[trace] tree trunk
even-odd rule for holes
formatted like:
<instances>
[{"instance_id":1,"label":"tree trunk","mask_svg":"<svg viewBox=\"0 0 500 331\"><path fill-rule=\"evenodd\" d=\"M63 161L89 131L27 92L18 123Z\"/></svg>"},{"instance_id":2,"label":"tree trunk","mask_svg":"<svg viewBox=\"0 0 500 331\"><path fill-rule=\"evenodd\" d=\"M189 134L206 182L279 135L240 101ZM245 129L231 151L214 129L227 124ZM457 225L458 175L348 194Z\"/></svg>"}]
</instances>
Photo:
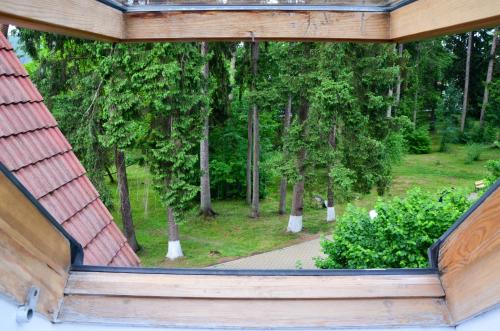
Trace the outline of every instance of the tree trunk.
<instances>
[{"instance_id":1,"label":"tree trunk","mask_svg":"<svg viewBox=\"0 0 500 331\"><path fill-rule=\"evenodd\" d=\"M125 235L129 244L136 253L140 247L138 243L136 238L131 209L128 185L128 181L126 169L126 165L125 156L124 152L115 147L115 158L117 173L117 179L120 201L120 211L122 219Z\"/></svg>"},{"instance_id":2,"label":"tree trunk","mask_svg":"<svg viewBox=\"0 0 500 331\"><path fill-rule=\"evenodd\" d=\"M418 98L419 92L417 87L416 89L414 99L413 119L413 126L415 130L416 128L417 115L418 107Z\"/></svg>"},{"instance_id":3,"label":"tree trunk","mask_svg":"<svg viewBox=\"0 0 500 331\"><path fill-rule=\"evenodd\" d=\"M105 170L110 181L110 183L114 184L115 183L115 179L114 179L113 175L110 170L109 167L108 168L106 165Z\"/></svg>"},{"instance_id":4,"label":"tree trunk","mask_svg":"<svg viewBox=\"0 0 500 331\"><path fill-rule=\"evenodd\" d=\"M170 260L174 260L178 258L183 257L183 254L179 238L179 234L178 227L175 221L175 218L173 208L167 206L168 229L168 249L166 257Z\"/></svg>"},{"instance_id":5,"label":"tree trunk","mask_svg":"<svg viewBox=\"0 0 500 331\"><path fill-rule=\"evenodd\" d=\"M387 108L386 116L387 118L391 118L392 116L392 110L393 102L391 99L391 101ZM388 97L392 99L393 95L393 89L392 86L389 90L388 95Z\"/></svg>"},{"instance_id":6,"label":"tree trunk","mask_svg":"<svg viewBox=\"0 0 500 331\"><path fill-rule=\"evenodd\" d=\"M398 71L397 84L396 88L395 107L393 116L394 115L395 115L397 110L399 106L401 95L402 75L401 70L401 66L400 66ZM398 51L399 58L400 60L402 59L403 51L403 44L399 44Z\"/></svg>"},{"instance_id":7,"label":"tree trunk","mask_svg":"<svg viewBox=\"0 0 500 331\"><path fill-rule=\"evenodd\" d=\"M334 199L334 195L333 180L330 175L332 168L330 168L329 171L328 178L327 201L327 216L326 221L328 222L335 221L336 219L335 208L334 203L335 203ZM330 132L329 139L328 139L330 147L334 150L336 149L336 125L334 125L332 131Z\"/></svg>"},{"instance_id":8,"label":"tree trunk","mask_svg":"<svg viewBox=\"0 0 500 331\"><path fill-rule=\"evenodd\" d=\"M464 86L463 105L461 117L461 128L460 126L461 133L463 133L465 128L466 115L467 111L468 99L469 81L470 73L470 61L472 49L472 32L468 32L468 42L467 51L466 66L465 79Z\"/></svg>"},{"instance_id":9,"label":"tree trunk","mask_svg":"<svg viewBox=\"0 0 500 331\"><path fill-rule=\"evenodd\" d=\"M280 197L278 215L284 215L286 211L286 205L287 183L287 179L284 175L280 181ZM283 138L286 137L290 125L291 119L292 97L289 93L288 99L288 103L287 107L285 111L284 121ZM285 154L284 156L286 159L287 157Z\"/></svg>"},{"instance_id":10,"label":"tree trunk","mask_svg":"<svg viewBox=\"0 0 500 331\"><path fill-rule=\"evenodd\" d=\"M8 38L8 34L9 24L0 24L0 30L3 35L7 38Z\"/></svg>"},{"instance_id":11,"label":"tree trunk","mask_svg":"<svg viewBox=\"0 0 500 331\"><path fill-rule=\"evenodd\" d=\"M484 124L486 108L488 103L489 95L489 85L492 79L493 67L495 59L496 47L498 35L498 28L495 28L493 32L493 36L488 67L483 99L480 116L480 127L483 128Z\"/></svg>"},{"instance_id":12,"label":"tree trunk","mask_svg":"<svg viewBox=\"0 0 500 331\"><path fill-rule=\"evenodd\" d=\"M252 143L253 137L252 112L249 108L248 115L247 132L247 140L248 138L247 147L247 151L246 174L246 201L249 206L252 201L252 147L253 141Z\"/></svg>"},{"instance_id":13,"label":"tree trunk","mask_svg":"<svg viewBox=\"0 0 500 331\"><path fill-rule=\"evenodd\" d=\"M252 178L252 203L251 218L259 218L259 169L260 147L259 124L259 117L258 108L254 99L253 110L253 116L252 120L253 128L253 162L252 169L253 167ZM252 89L255 94L256 88L256 84L258 64L259 52L259 42L252 42L252 70L253 78Z\"/></svg>"},{"instance_id":14,"label":"tree trunk","mask_svg":"<svg viewBox=\"0 0 500 331\"><path fill-rule=\"evenodd\" d=\"M233 74L235 73L236 67L236 50L235 50L231 52L230 69L230 73ZM231 102L233 100L234 96L234 87L235 86L231 85L230 90L228 97L229 102Z\"/></svg>"},{"instance_id":15,"label":"tree trunk","mask_svg":"<svg viewBox=\"0 0 500 331\"><path fill-rule=\"evenodd\" d=\"M209 120L208 107L204 106L202 110L204 113L203 127L202 132L203 136L200 142L200 169L201 173L200 182L200 213L206 217L211 217L215 215L215 213L212 209L211 200L210 181L209 158ZM207 95L208 91L208 85L209 67L208 62L204 65L202 73L205 81L202 93ZM208 51L208 42L201 42L201 50L202 56L206 58Z\"/></svg>"},{"instance_id":16,"label":"tree trunk","mask_svg":"<svg viewBox=\"0 0 500 331\"><path fill-rule=\"evenodd\" d=\"M301 148L298 153L297 158L297 163L298 173L301 179L295 184L293 189L292 206L291 212L287 229L287 231L296 233L302 231L303 202L304 194L304 186L305 182L304 178L305 174L305 164L306 152L305 148ZM299 110L299 122L301 125L305 125L305 121L307 120L309 108L309 104L307 100L302 100L300 109ZM306 132L306 128L302 128L303 136L305 136Z\"/></svg>"}]
</instances>

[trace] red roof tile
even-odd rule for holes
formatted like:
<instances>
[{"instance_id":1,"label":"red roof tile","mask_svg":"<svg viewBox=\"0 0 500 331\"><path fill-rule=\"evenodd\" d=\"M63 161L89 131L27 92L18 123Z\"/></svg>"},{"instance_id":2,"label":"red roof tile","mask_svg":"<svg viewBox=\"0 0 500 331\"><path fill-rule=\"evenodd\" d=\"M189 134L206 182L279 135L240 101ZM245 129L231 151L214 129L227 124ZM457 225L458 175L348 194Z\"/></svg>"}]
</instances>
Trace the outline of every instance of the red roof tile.
<instances>
[{"instance_id":1,"label":"red roof tile","mask_svg":"<svg viewBox=\"0 0 500 331\"><path fill-rule=\"evenodd\" d=\"M77 159L73 152L70 151L27 166L19 170L15 173L17 177L30 192L38 199L55 190L76 178L81 176L86 172Z\"/></svg>"},{"instance_id":2,"label":"red roof tile","mask_svg":"<svg viewBox=\"0 0 500 331\"><path fill-rule=\"evenodd\" d=\"M28 77L18 77L14 76L0 75L0 104L22 103L29 102L39 102L44 100L36 88Z\"/></svg>"},{"instance_id":3,"label":"red roof tile","mask_svg":"<svg viewBox=\"0 0 500 331\"><path fill-rule=\"evenodd\" d=\"M0 38L0 49L13 50L12 46L10 44L6 39L7 38L1 37Z\"/></svg>"},{"instance_id":4,"label":"red roof tile","mask_svg":"<svg viewBox=\"0 0 500 331\"><path fill-rule=\"evenodd\" d=\"M58 128L43 129L15 135L11 135L6 137L0 138L0 162L2 162L10 169L15 170L34 163L69 151L71 147ZM1 122L0 126L4 126Z\"/></svg>"},{"instance_id":5,"label":"red roof tile","mask_svg":"<svg viewBox=\"0 0 500 331\"><path fill-rule=\"evenodd\" d=\"M59 223L63 223L99 197L97 192L86 176L82 176L65 184L53 192L39 199L40 203L50 212Z\"/></svg>"},{"instance_id":6,"label":"red roof tile","mask_svg":"<svg viewBox=\"0 0 500 331\"><path fill-rule=\"evenodd\" d=\"M0 75L28 76L28 75L23 65L19 61L16 56L14 52L4 49L0 49Z\"/></svg>"},{"instance_id":7,"label":"red roof tile","mask_svg":"<svg viewBox=\"0 0 500 331\"><path fill-rule=\"evenodd\" d=\"M76 214L63 224L64 227L68 232L72 233L76 240L84 247L85 247L94 239L96 235L104 229L113 219L100 199L97 199Z\"/></svg>"},{"instance_id":8,"label":"red roof tile","mask_svg":"<svg viewBox=\"0 0 500 331\"><path fill-rule=\"evenodd\" d=\"M100 199L93 185L85 174L85 170L71 150L71 146L58 128L55 120L43 103L42 97L29 79L25 70L18 60L4 36L0 34L0 162L10 169L21 182L84 248L84 263L96 265L131 266L140 266L140 260L127 243L125 238L114 222L111 215Z\"/></svg>"},{"instance_id":9,"label":"red roof tile","mask_svg":"<svg viewBox=\"0 0 500 331\"><path fill-rule=\"evenodd\" d=\"M43 128L48 128L57 126L57 124L51 113L47 109L43 103L16 103L18 104L0 105L0 123L3 123L0 127L0 137L32 131Z\"/></svg>"}]
</instances>

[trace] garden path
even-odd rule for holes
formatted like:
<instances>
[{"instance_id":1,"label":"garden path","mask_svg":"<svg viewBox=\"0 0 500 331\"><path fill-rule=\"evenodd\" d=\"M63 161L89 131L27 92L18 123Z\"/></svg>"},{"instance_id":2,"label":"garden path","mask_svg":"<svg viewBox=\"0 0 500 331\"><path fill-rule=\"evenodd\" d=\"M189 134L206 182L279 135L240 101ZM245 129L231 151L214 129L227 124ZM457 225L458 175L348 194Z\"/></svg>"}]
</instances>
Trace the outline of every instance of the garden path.
<instances>
[{"instance_id":1,"label":"garden path","mask_svg":"<svg viewBox=\"0 0 500 331\"><path fill-rule=\"evenodd\" d=\"M313 257L321 256L325 256L321 251L320 242L321 238L317 238L302 243L267 252L227 262L208 267L208 268L227 269L296 269L300 268L305 269L317 269L314 264ZM331 239L331 235L326 238Z\"/></svg>"}]
</instances>

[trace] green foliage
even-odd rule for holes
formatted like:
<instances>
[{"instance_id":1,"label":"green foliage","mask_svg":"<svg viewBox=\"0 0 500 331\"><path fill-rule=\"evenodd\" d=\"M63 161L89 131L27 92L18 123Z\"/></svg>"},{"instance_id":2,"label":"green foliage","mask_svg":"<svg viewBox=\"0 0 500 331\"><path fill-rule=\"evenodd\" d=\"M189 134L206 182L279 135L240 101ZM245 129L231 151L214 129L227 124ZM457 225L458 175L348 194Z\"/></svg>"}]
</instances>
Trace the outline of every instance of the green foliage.
<instances>
[{"instance_id":1,"label":"green foliage","mask_svg":"<svg viewBox=\"0 0 500 331\"><path fill-rule=\"evenodd\" d=\"M469 125L464 137L465 142L472 143L484 144L488 144L493 143L497 136L498 129L494 127L494 126L490 124L486 124L484 127L480 128L479 122L473 122L469 124Z\"/></svg>"},{"instance_id":2,"label":"green foliage","mask_svg":"<svg viewBox=\"0 0 500 331\"><path fill-rule=\"evenodd\" d=\"M467 154L465 162L467 164L471 163L480 159L481 154L484 150L484 146L483 145L474 143L467 146Z\"/></svg>"},{"instance_id":3,"label":"green foliage","mask_svg":"<svg viewBox=\"0 0 500 331\"><path fill-rule=\"evenodd\" d=\"M486 167L490 172L490 176L489 174L488 179L490 182L494 182L500 178L500 159L496 160L490 160L486 162Z\"/></svg>"},{"instance_id":4,"label":"green foliage","mask_svg":"<svg viewBox=\"0 0 500 331\"><path fill-rule=\"evenodd\" d=\"M367 268L423 268L428 266L427 249L468 209L472 202L468 200L466 191L450 189L443 190L436 194L428 194L417 187L408 191L405 198L395 198L391 200L379 200L375 206L378 216L371 220L366 210L349 204L343 216L338 219L332 241L323 239L321 243L323 251L328 257L316 259L316 265L323 269L350 268L356 269Z\"/></svg>"},{"instance_id":5,"label":"green foliage","mask_svg":"<svg viewBox=\"0 0 500 331\"><path fill-rule=\"evenodd\" d=\"M448 152L448 144L458 142L459 133L458 124L461 111L462 93L452 82L444 89L442 98L438 104L437 109L437 128L440 136L439 147L439 152Z\"/></svg>"},{"instance_id":6,"label":"green foliage","mask_svg":"<svg viewBox=\"0 0 500 331\"><path fill-rule=\"evenodd\" d=\"M409 152L415 154L426 154L431 152L431 141L430 136L426 128L420 128L414 130L405 137L407 144Z\"/></svg>"}]
</instances>

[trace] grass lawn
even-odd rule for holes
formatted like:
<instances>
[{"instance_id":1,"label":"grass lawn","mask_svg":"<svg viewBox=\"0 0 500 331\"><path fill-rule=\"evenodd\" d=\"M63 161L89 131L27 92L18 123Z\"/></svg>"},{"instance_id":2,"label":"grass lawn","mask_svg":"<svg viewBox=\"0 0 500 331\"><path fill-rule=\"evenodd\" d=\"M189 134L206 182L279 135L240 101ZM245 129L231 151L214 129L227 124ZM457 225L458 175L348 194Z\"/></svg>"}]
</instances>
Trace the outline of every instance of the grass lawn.
<instances>
[{"instance_id":1,"label":"grass lawn","mask_svg":"<svg viewBox=\"0 0 500 331\"><path fill-rule=\"evenodd\" d=\"M288 220L288 215L281 216L277 215L278 197L278 184L272 186L275 190L270 189L268 196L261 203L261 217L257 220L249 218L249 208L244 201L213 201L213 209L220 214L214 219L202 219L195 211L191 212L179 226L182 246L186 258L171 262L165 260L167 241L166 212L152 186L146 170L132 165L128 170L130 194L137 237L142 249L139 253L143 266L176 267L202 267L283 247L324 234L331 233L335 225L326 223L326 210L309 207L307 201L304 216L304 231L300 234L290 234L285 232ZM393 184L387 196L402 196L408 188L418 185L429 191L434 191L447 186L473 188L474 181L484 178L488 173L484 166L488 159L500 159L500 149L488 149L483 152L480 160L469 164L465 164L467 146L452 145L449 152L420 155L406 155L401 163L395 167ZM352 202L368 209L372 207L377 198L376 193L372 193ZM117 207L112 213L120 227L122 223ZM119 205L116 187L112 186L113 197L115 206ZM342 215L345 205L341 204L336 207L337 215ZM291 206L289 191L287 207Z\"/></svg>"}]
</instances>

